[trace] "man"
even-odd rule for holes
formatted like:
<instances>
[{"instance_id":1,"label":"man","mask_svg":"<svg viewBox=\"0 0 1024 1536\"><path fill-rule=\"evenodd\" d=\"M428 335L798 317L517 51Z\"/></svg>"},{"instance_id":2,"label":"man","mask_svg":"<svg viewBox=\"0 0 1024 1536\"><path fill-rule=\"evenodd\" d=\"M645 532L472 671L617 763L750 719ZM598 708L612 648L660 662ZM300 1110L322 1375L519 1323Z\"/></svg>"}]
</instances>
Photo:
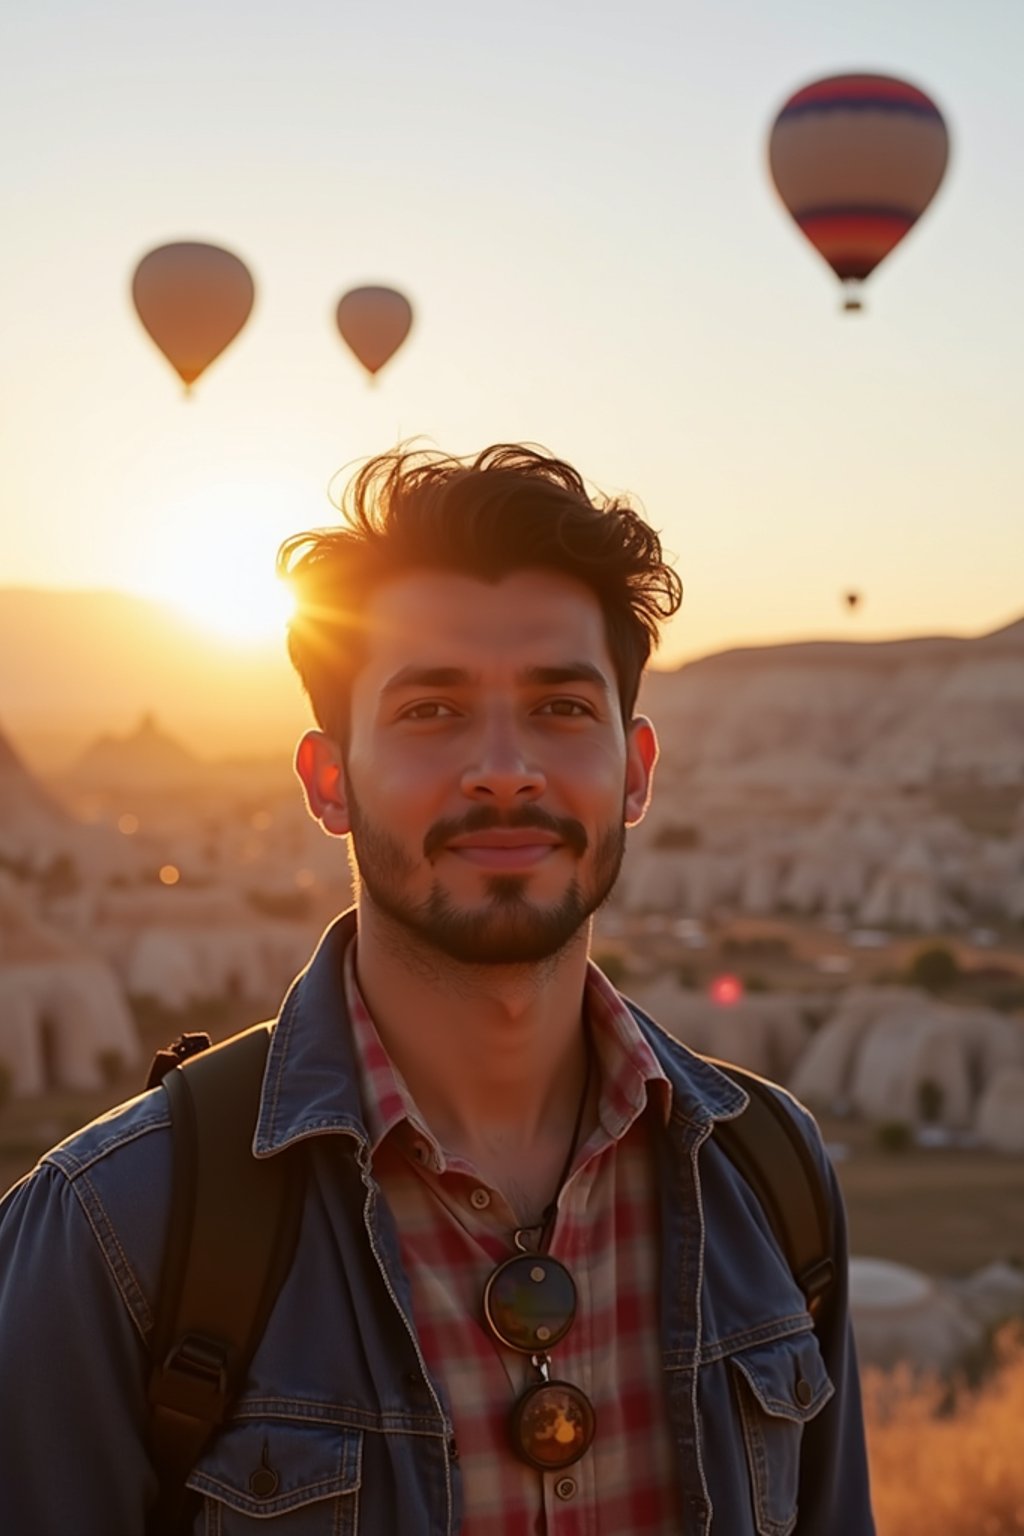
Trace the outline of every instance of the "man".
<instances>
[{"instance_id":1,"label":"man","mask_svg":"<svg viewBox=\"0 0 1024 1536\"><path fill-rule=\"evenodd\" d=\"M645 814L658 749L651 723L633 713L642 667L681 590L653 531L622 501L594 502L571 466L522 447L499 446L467 462L399 451L369 462L349 488L340 529L290 539L279 557L298 595L289 646L320 726L300 741L296 763L311 812L329 835L350 838L358 906L332 926L284 1003L270 1048L254 1152L267 1158L304 1144L305 1178L299 1245L229 1421L190 1473L189 1531L239 1532L605 1536L871 1536L863 1437L842 1275L815 1327L759 1202L716 1142L716 1124L739 1114L746 1097L725 1075L634 1014L588 958L589 924L619 872L626 830ZM0 1231L0 1526L22 1536L128 1536L145 1531L158 1494L147 1441L148 1350L167 1214L170 1153L166 1096L158 1090L111 1114L50 1154L9 1199ZM810 1117L780 1094L834 1192L835 1184ZM834 1193L834 1254L844 1270L843 1212Z\"/></svg>"}]
</instances>

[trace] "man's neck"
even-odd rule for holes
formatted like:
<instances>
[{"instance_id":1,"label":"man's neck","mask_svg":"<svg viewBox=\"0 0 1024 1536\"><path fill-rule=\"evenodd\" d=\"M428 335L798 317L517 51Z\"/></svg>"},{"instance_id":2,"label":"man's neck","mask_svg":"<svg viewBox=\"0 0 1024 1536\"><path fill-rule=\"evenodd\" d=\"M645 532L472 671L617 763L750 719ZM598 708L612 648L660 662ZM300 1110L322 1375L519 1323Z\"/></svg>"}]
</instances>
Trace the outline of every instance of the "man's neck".
<instances>
[{"instance_id":1,"label":"man's neck","mask_svg":"<svg viewBox=\"0 0 1024 1536\"><path fill-rule=\"evenodd\" d=\"M545 962L512 966L468 966L452 960L420 941L365 902L360 906L356 968L359 986L387 1052L400 1071L430 1129L448 1150L462 1152L485 1171L483 1159L516 1156L529 1148L560 1144L574 1119L586 1068L583 1029L583 1002L589 939L589 924L569 947Z\"/></svg>"}]
</instances>

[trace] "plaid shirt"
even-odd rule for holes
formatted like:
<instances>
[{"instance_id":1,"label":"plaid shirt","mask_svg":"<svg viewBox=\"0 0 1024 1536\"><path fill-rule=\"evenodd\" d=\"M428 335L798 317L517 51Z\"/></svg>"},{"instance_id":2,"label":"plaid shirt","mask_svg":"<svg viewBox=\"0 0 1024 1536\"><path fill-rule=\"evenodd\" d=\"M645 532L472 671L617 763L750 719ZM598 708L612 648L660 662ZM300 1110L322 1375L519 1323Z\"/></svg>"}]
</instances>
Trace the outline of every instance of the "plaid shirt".
<instances>
[{"instance_id":1,"label":"plaid shirt","mask_svg":"<svg viewBox=\"0 0 1024 1536\"><path fill-rule=\"evenodd\" d=\"M423 1355L432 1374L448 1387L464 1492L463 1536L671 1536L679 1530L677 1475L664 1398L659 1338L659 1244L658 1199L649 1132L651 1114L667 1121L672 1099L669 1082L616 991L595 966L589 967L584 1005L601 1077L598 1126L578 1151L562 1192L549 1250L572 1273L578 1289L578 1316L569 1334L552 1352L551 1376L578 1384L594 1404L597 1426L594 1443L582 1459L566 1470L541 1473L520 1461L509 1446L508 1415L515 1398L535 1376L526 1357L497 1343L482 1320L482 1298L487 1278L514 1250L511 1237L518 1223L506 1199L464 1160L446 1153L431 1133L381 1042L355 980L354 943L346 954L345 985L360 1072L360 1088L376 1176L396 1220Z\"/></svg>"}]
</instances>

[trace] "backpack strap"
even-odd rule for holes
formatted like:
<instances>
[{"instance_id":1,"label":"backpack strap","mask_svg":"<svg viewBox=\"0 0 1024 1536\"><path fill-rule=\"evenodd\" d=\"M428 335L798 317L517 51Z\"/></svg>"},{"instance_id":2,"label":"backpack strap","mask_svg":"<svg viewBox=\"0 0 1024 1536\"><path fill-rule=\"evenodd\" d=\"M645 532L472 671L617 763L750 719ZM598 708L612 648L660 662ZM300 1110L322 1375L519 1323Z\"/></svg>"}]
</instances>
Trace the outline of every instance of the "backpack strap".
<instances>
[{"instance_id":1,"label":"backpack strap","mask_svg":"<svg viewBox=\"0 0 1024 1536\"><path fill-rule=\"evenodd\" d=\"M809 1313L816 1318L836 1278L832 1231L832 1195L800 1129L772 1083L745 1068L707 1056L701 1056L748 1094L748 1105L733 1119L715 1121L714 1138L757 1197L794 1277L803 1292ZM657 1030L658 1026L633 1000L624 999L637 1021Z\"/></svg>"},{"instance_id":2,"label":"backpack strap","mask_svg":"<svg viewBox=\"0 0 1024 1536\"><path fill-rule=\"evenodd\" d=\"M262 1023L169 1069L161 1079L170 1103L173 1163L170 1213L152 1343L152 1368L148 1391L151 1408L151 1450L163 1492L153 1529L173 1529L183 1507L187 1476L243 1386L249 1365L294 1256L301 1213L301 1159L285 1151L260 1160L251 1153L271 1028Z\"/></svg>"},{"instance_id":3,"label":"backpack strap","mask_svg":"<svg viewBox=\"0 0 1024 1536\"><path fill-rule=\"evenodd\" d=\"M811 1315L815 1317L835 1279L835 1265L832 1253L831 1198L804 1137L773 1085L747 1069L709 1057L704 1057L748 1094L749 1104L737 1117L715 1123L714 1137L757 1196L801 1290Z\"/></svg>"}]
</instances>

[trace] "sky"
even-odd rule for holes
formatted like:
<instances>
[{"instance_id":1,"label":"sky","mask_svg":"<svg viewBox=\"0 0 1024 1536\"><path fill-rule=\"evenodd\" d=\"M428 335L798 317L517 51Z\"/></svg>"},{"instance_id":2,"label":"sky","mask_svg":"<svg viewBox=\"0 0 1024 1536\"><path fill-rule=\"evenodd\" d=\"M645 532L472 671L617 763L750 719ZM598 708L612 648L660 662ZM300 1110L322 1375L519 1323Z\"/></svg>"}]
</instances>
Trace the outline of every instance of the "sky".
<instances>
[{"instance_id":1,"label":"sky","mask_svg":"<svg viewBox=\"0 0 1024 1536\"><path fill-rule=\"evenodd\" d=\"M333 0L182 0L168 4L33 0L0 22L3 238L0 242L0 586L110 588L171 598L206 626L220 619L262 635L281 622L270 574L280 538L333 519L328 489L345 465L415 434L460 455L495 441L532 440L571 460L602 490L634 493L677 561L687 598L661 649L671 663L731 645L813 637L986 632L1024 612L1024 435L1020 428L1024 187L1024 7L1016 0L866 0L842 9L810 0L634 0L630 5L523 0L513 9L459 0L352 5ZM864 68L904 76L930 92L951 125L952 163L933 207L869 282L864 315L842 315L836 281L781 208L766 173L765 139L774 114L794 89L820 75ZM145 251L172 239L207 239L244 257L258 285L251 322L188 398L131 311L130 274ZM338 296L367 281L400 287L417 313L410 339L371 388L332 327ZM849 587L864 593L854 615L840 601Z\"/></svg>"}]
</instances>

